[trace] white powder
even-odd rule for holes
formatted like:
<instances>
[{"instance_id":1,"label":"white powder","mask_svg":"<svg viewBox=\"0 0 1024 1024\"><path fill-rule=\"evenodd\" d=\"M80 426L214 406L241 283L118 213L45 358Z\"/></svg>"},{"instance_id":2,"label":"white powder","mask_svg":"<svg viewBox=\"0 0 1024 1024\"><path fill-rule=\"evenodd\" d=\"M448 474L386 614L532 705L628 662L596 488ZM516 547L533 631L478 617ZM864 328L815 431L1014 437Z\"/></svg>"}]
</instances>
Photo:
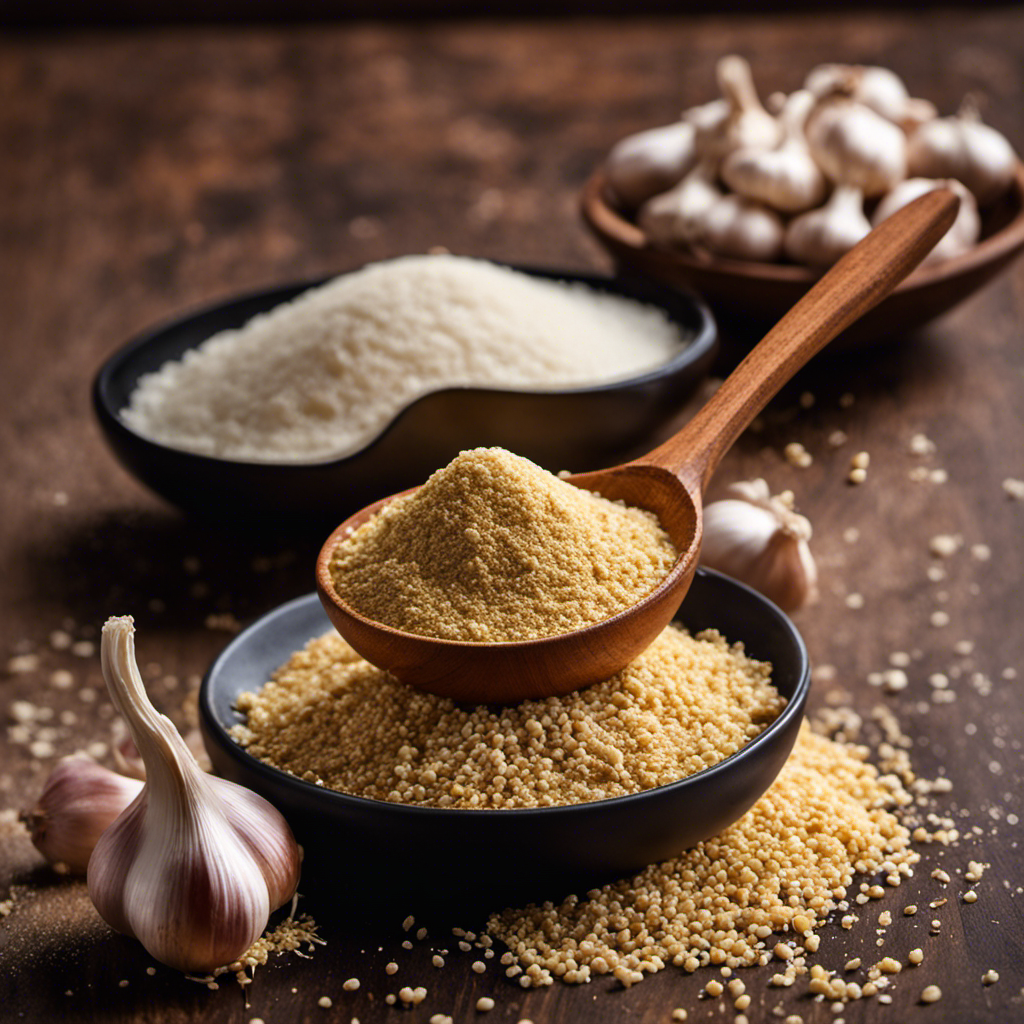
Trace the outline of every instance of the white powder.
<instances>
[{"instance_id":1,"label":"white powder","mask_svg":"<svg viewBox=\"0 0 1024 1024\"><path fill-rule=\"evenodd\" d=\"M544 390L593 385L635 376L665 363L689 341L661 310L577 285L546 281L479 260L445 255L411 256L376 264L333 280L249 321L241 329L224 331L155 372L141 377L122 418L137 433L172 447L226 458L272 462L305 462L341 457L362 448L383 430L398 411L423 394L449 386L490 386Z\"/></svg>"}]
</instances>

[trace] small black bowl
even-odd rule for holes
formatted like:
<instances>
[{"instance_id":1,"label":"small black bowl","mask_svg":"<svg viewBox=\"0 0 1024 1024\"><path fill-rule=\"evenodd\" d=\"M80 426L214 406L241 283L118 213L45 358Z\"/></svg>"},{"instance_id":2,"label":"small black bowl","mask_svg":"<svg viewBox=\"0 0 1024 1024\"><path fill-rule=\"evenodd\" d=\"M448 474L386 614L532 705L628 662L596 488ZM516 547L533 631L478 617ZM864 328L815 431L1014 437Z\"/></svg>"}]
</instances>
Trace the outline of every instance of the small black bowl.
<instances>
[{"instance_id":1,"label":"small black bowl","mask_svg":"<svg viewBox=\"0 0 1024 1024\"><path fill-rule=\"evenodd\" d=\"M377 498L415 486L466 448L500 445L553 471L598 469L630 457L682 407L708 373L716 349L717 333L711 313L698 298L655 283L520 267L520 271L539 278L575 282L660 307L693 338L672 361L640 377L598 386L546 392L506 389L457 387L426 394L401 410L377 438L355 454L339 459L306 463L261 463L223 459L177 450L138 435L120 417L140 376L176 359L220 331L241 326L257 314L288 301L326 279L302 282L225 301L147 331L114 354L100 369L93 385L94 408L108 443L126 469L168 501L188 511L214 516L254 518L266 514L337 522Z\"/></svg>"},{"instance_id":2,"label":"small black bowl","mask_svg":"<svg viewBox=\"0 0 1024 1024\"><path fill-rule=\"evenodd\" d=\"M666 859L719 832L742 816L769 787L793 749L811 682L807 652L799 632L787 616L759 593L721 574L699 568L677 618L692 631L715 627L732 642L743 641L750 656L773 663L773 682L790 701L781 715L760 735L721 763L677 782L636 794L577 805L534 809L474 810L425 808L354 797L313 785L258 761L232 740L226 731L245 718L233 708L240 692L258 689L292 653L331 628L315 593L283 605L240 633L213 663L202 684L199 701L201 730L216 772L263 795L283 812L305 850L303 891L335 892L338 899L359 901L360 894L406 906L457 909L497 909L504 905L562 897L632 873L651 863Z\"/></svg>"}]
</instances>

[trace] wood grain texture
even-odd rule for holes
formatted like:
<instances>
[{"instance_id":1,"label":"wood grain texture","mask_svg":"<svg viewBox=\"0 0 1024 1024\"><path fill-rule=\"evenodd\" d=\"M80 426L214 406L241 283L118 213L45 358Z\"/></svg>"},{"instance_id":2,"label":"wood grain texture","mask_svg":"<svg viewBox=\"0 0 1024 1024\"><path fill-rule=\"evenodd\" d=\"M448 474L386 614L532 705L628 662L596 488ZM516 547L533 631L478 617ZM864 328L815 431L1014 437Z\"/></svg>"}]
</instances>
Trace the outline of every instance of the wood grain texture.
<instances>
[{"instance_id":1,"label":"wood grain texture","mask_svg":"<svg viewBox=\"0 0 1024 1024\"><path fill-rule=\"evenodd\" d=\"M177 515L127 477L104 450L87 405L90 374L122 339L164 316L239 291L442 245L461 253L577 268L607 265L577 220L578 191L604 152L624 134L674 119L680 107L709 98L715 58L732 50L749 55L763 91L793 88L817 61L860 60L898 68L912 90L950 112L970 89L987 97L986 117L1024 149L1024 11L1005 9L525 22L371 23L10 36L0 41L0 307L4 312L0 373L0 553L0 648L12 669L0 678L0 706L12 731L0 751L0 809L31 802L55 757L109 736L111 715L94 656L50 643L54 629L91 641L106 614L135 613L143 671L159 706L185 725L185 696L230 634L223 630L310 589L320 536L301 536L270 520L260 530L231 532ZM937 806L962 822L959 847L924 846L920 871L881 904L871 902L854 930L825 929L819 961L831 967L923 947L925 963L898 976L888 1008L871 1001L846 1007L844 1020L1000 1024L1024 1018L1020 876L1023 503L1007 498L1001 481L1024 476L1024 267L1019 264L928 331L806 368L726 456L714 485L761 474L776 491L789 487L814 526L823 597L797 618L819 671L813 702L851 701L867 719L878 704L900 715L921 777L949 776L954 788ZM496 998L488 1022L666 1021L673 1006L687 1007L690 1021L733 1021L731 1006L698 996L709 975L665 971L626 992L610 981L524 993L492 967L477 976L446 934L402 950L404 910L351 912L328 893L305 893L328 944L307 961L287 955L256 974L248 1008L232 983L212 992L160 967L97 920L80 884L53 875L12 825L0 820L0 901L13 892L13 910L0 921L0 1012L6 1019L131 1022L424 1021L439 1011L469 1022L479 995ZM765 971L745 971L751 1022L770 1021L776 1005L817 1024L836 1018L801 987L772 989ZM897 651L910 654L907 689L889 695L867 682ZM400 984L427 986L428 1001L406 1013L382 1003ZM960 902L969 859L990 863L972 906ZM845 484L851 454L866 449L873 460L864 486ZM948 560L929 557L929 537L959 534L964 546ZM51 711L21 732L10 708L17 699ZM815 454L812 466L797 470L781 454L791 440ZM936 704L928 677L943 672L957 700ZM879 949L873 918L884 906L895 915ZM946 897L948 904L903 919L900 908ZM912 455L909 440L922 432L935 442L934 454ZM431 941L454 950L441 971L430 966ZM918 1006L922 986L940 983L942 1002ZM929 877L937 865L954 876L948 887ZM989 967L1002 975L993 987L980 982ZM341 982L356 975L362 988L345 994ZM402 966L392 979L382 969L393 958ZM919 469L948 474L916 481Z\"/></svg>"}]
</instances>

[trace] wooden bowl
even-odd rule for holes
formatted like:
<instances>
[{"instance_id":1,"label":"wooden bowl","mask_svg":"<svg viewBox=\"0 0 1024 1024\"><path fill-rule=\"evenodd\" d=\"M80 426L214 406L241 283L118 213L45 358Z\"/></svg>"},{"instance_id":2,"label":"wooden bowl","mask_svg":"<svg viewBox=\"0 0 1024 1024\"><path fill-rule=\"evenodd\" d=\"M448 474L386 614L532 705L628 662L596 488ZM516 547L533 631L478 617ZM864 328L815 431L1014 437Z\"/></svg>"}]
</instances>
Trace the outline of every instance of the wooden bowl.
<instances>
[{"instance_id":1,"label":"wooden bowl","mask_svg":"<svg viewBox=\"0 0 1024 1024\"><path fill-rule=\"evenodd\" d=\"M614 204L602 170L597 171L585 185L581 200L581 212L586 225L612 256L619 272L651 279L697 292L708 302L721 326L730 334L757 336L780 319L822 274L820 270L789 264L746 261L702 256L652 245L629 215ZM916 270L892 294L830 345L829 350L886 341L915 329L945 313L1001 272L1024 249L1024 164L1019 164L1011 190L998 204L983 213L981 241L969 251L948 261Z\"/></svg>"}]
</instances>

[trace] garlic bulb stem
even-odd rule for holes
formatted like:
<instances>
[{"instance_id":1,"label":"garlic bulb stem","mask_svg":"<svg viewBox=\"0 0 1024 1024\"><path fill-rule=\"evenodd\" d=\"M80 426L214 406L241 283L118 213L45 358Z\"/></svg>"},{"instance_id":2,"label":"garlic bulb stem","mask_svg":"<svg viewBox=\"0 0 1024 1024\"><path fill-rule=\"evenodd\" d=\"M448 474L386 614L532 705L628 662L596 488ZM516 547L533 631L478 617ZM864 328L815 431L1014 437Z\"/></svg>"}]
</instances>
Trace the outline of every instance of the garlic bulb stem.
<instances>
[{"instance_id":1,"label":"garlic bulb stem","mask_svg":"<svg viewBox=\"0 0 1024 1024\"><path fill-rule=\"evenodd\" d=\"M114 706L123 717L145 765L146 781L137 798L100 837L88 865L88 891L100 915L115 929L138 938L154 958L185 971L207 971L235 960L265 929L270 912L288 900L298 885L299 850L284 819L269 803L245 788L202 772L174 725L150 704L135 662L133 622L129 616L109 619L102 632L101 663Z\"/></svg>"}]
</instances>

